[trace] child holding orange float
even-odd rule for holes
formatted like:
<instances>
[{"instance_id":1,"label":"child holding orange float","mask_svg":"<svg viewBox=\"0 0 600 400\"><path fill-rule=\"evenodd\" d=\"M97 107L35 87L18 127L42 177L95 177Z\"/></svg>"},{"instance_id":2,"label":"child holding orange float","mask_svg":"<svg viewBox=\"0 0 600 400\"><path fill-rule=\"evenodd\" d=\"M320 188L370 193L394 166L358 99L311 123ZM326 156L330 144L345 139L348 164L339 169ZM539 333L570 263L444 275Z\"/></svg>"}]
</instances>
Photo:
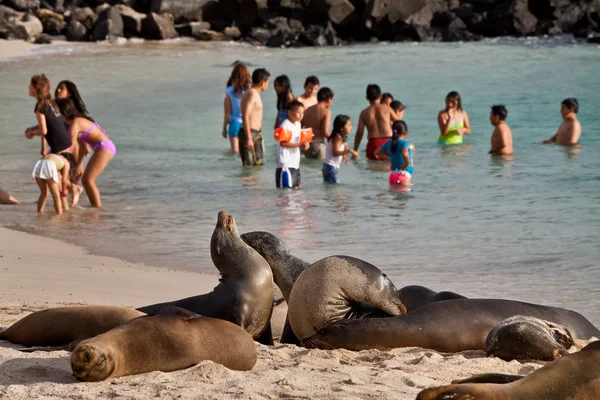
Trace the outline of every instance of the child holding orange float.
<instances>
[{"instance_id":1,"label":"child holding orange float","mask_svg":"<svg viewBox=\"0 0 600 400\"><path fill-rule=\"evenodd\" d=\"M302 132L301 122L304 114L304 108L303 104L296 100L288 103L288 117L275 132L274 137L278 141L276 163L276 173L275 175L277 188L301 188L301 178L299 166L301 153L300 148L307 150L312 136L308 131Z\"/></svg>"}]
</instances>

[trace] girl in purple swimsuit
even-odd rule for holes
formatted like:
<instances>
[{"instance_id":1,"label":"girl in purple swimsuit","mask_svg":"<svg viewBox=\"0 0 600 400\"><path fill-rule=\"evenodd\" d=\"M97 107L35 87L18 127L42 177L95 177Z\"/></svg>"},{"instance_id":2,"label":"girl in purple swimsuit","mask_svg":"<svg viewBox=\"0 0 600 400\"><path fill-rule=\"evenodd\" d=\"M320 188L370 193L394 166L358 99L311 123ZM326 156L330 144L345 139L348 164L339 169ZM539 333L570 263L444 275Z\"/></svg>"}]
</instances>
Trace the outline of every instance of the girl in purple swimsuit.
<instances>
[{"instance_id":1,"label":"girl in purple swimsuit","mask_svg":"<svg viewBox=\"0 0 600 400\"><path fill-rule=\"evenodd\" d=\"M99 191L96 185L96 180L116 153L116 147L104 130L95 122L89 118L81 114L72 99L68 98L66 99L57 99L56 103L65 122L70 125L70 133L72 138L76 138L80 145L76 162L76 170L74 174L75 181L82 177L82 181L91 204L96 207L101 207L102 205ZM90 159L84 172L83 165L83 161L85 153L85 144L89 144L94 153Z\"/></svg>"}]
</instances>

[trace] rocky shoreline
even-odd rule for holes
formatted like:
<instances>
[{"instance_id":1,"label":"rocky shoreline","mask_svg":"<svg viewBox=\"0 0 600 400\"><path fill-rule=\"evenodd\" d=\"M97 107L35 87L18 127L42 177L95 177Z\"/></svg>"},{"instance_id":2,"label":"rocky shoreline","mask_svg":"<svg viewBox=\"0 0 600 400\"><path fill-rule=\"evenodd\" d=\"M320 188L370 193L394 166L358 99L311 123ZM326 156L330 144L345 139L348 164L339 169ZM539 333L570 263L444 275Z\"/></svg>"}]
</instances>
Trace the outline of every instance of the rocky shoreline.
<instances>
[{"instance_id":1,"label":"rocky shoreline","mask_svg":"<svg viewBox=\"0 0 600 400\"><path fill-rule=\"evenodd\" d=\"M92 41L113 40L120 37L159 40L188 37L203 41L241 41L256 45L272 47L295 47L337 45L359 42L398 41L475 41L488 37L557 35L567 33L594 43L600 43L600 0L314 0L105 0L8 0L0 0L0 39L18 39L48 44L55 36L63 36L69 41Z\"/></svg>"}]
</instances>

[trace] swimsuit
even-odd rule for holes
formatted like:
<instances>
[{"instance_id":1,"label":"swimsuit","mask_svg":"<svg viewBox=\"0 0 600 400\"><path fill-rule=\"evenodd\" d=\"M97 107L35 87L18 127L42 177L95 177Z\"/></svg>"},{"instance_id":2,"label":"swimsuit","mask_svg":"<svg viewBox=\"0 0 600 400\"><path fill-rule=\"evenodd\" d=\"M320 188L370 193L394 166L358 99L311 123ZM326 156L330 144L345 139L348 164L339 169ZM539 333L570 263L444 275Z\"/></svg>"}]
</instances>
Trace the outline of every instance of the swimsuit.
<instances>
[{"instance_id":1,"label":"swimsuit","mask_svg":"<svg viewBox=\"0 0 600 400\"><path fill-rule=\"evenodd\" d=\"M246 146L247 140L246 135L243 128L241 128L238 134L240 146L240 155L242 162L243 166L262 165L264 164L264 149L263 136L261 132L253 129L251 129L251 137L254 146L252 150L249 150Z\"/></svg>"},{"instance_id":2,"label":"swimsuit","mask_svg":"<svg viewBox=\"0 0 600 400\"><path fill-rule=\"evenodd\" d=\"M278 127L288 118L288 111L284 108L279 108L278 111L277 117L277 121L276 123Z\"/></svg>"},{"instance_id":3,"label":"swimsuit","mask_svg":"<svg viewBox=\"0 0 600 400\"><path fill-rule=\"evenodd\" d=\"M228 133L229 137L237 137L242 125L241 99L245 91L242 91L239 95L236 95L235 90L233 86L226 87L226 94L229 98L231 106L231 113L229 122Z\"/></svg>"},{"instance_id":4,"label":"swimsuit","mask_svg":"<svg viewBox=\"0 0 600 400\"><path fill-rule=\"evenodd\" d=\"M370 160L381 161L382 159L374 155L376 149L380 147L391 139L391 137L378 137L376 138L372 138L368 139L366 150L366 157Z\"/></svg>"},{"instance_id":5,"label":"swimsuit","mask_svg":"<svg viewBox=\"0 0 600 400\"><path fill-rule=\"evenodd\" d=\"M46 121L47 132L45 138L53 153L57 154L69 149L72 145L71 139L63 121L60 113L56 112L52 104L48 104L43 113L45 117Z\"/></svg>"},{"instance_id":6,"label":"swimsuit","mask_svg":"<svg viewBox=\"0 0 600 400\"><path fill-rule=\"evenodd\" d=\"M326 144L324 140L314 140L310 142L310 148L302 151L304 155L308 158L315 159L322 159L326 158Z\"/></svg>"},{"instance_id":7,"label":"swimsuit","mask_svg":"<svg viewBox=\"0 0 600 400\"><path fill-rule=\"evenodd\" d=\"M464 120L457 122L452 122L449 129L448 133L444 134L440 134L438 139L438 143L443 144L461 144L463 141L463 135L457 133L457 129L465 127Z\"/></svg>"},{"instance_id":8,"label":"swimsuit","mask_svg":"<svg viewBox=\"0 0 600 400\"><path fill-rule=\"evenodd\" d=\"M88 135L94 127L98 127L108 138L108 135L104 129L100 127L95 121L87 130L79 135L79 140L90 145L91 148L95 151L102 149L106 149L110 151L114 156L116 153L116 147L110 139L98 142L99 143L92 143L86 140Z\"/></svg>"},{"instance_id":9,"label":"swimsuit","mask_svg":"<svg viewBox=\"0 0 600 400\"><path fill-rule=\"evenodd\" d=\"M46 180L51 179L58 183L60 181L58 172L64 168L64 162L60 157L56 156L49 155L48 157L37 161L33 168L32 175L33 179L38 178Z\"/></svg>"},{"instance_id":10,"label":"swimsuit","mask_svg":"<svg viewBox=\"0 0 600 400\"><path fill-rule=\"evenodd\" d=\"M330 137L326 145L326 154L324 162L322 166L322 173L324 182L327 183L337 184L340 183L338 173L339 175L339 170L343 157L344 156L333 156L333 137ZM344 150L344 144L342 143L338 148L338 150Z\"/></svg>"}]
</instances>

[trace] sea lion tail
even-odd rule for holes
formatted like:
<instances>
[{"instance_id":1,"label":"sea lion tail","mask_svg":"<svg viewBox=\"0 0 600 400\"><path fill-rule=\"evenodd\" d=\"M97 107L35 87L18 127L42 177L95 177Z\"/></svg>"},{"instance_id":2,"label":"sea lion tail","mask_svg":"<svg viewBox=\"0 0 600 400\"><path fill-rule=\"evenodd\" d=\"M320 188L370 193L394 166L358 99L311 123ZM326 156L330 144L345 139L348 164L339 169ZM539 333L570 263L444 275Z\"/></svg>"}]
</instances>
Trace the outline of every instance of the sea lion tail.
<instances>
[{"instance_id":1,"label":"sea lion tail","mask_svg":"<svg viewBox=\"0 0 600 400\"><path fill-rule=\"evenodd\" d=\"M422 391L417 395L416 400L477 400L477 396L469 393L465 393L461 390L457 390L457 387L453 385L449 386L429 388Z\"/></svg>"}]
</instances>

